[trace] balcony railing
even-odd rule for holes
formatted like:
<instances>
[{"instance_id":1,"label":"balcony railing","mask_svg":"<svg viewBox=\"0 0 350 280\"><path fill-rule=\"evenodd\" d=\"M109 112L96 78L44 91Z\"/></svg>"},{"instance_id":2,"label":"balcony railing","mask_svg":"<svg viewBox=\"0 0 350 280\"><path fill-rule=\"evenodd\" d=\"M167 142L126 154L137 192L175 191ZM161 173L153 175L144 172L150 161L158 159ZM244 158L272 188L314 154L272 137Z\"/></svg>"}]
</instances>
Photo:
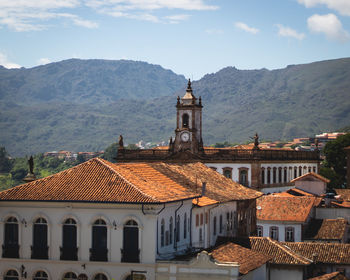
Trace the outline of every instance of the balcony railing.
<instances>
[{"instance_id":1,"label":"balcony railing","mask_svg":"<svg viewBox=\"0 0 350 280\"><path fill-rule=\"evenodd\" d=\"M108 249L106 248L90 248L90 261L108 261L108 255L107 257L108 251Z\"/></svg>"},{"instance_id":2,"label":"balcony railing","mask_svg":"<svg viewBox=\"0 0 350 280\"><path fill-rule=\"evenodd\" d=\"M121 253L122 259L121 257L121 262L132 263L140 263L140 250L133 250L133 251L121 249Z\"/></svg>"},{"instance_id":3,"label":"balcony railing","mask_svg":"<svg viewBox=\"0 0 350 280\"><path fill-rule=\"evenodd\" d=\"M31 258L34 259L48 259L48 246L41 247L37 247L31 246Z\"/></svg>"},{"instance_id":4,"label":"balcony railing","mask_svg":"<svg viewBox=\"0 0 350 280\"><path fill-rule=\"evenodd\" d=\"M60 247L60 260L71 260L75 261L78 260L78 248L76 247L72 248L66 247Z\"/></svg>"},{"instance_id":5,"label":"balcony railing","mask_svg":"<svg viewBox=\"0 0 350 280\"><path fill-rule=\"evenodd\" d=\"M14 245L4 244L6 245L2 245L2 257L5 258L19 258L19 246L18 244Z\"/></svg>"}]
</instances>

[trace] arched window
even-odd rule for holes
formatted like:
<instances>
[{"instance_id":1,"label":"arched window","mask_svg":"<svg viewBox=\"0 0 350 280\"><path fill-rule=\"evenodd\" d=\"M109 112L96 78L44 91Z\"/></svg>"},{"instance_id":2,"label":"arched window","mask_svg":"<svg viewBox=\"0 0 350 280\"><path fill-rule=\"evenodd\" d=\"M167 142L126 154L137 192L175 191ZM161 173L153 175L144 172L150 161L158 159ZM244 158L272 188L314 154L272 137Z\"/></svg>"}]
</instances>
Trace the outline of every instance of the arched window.
<instances>
[{"instance_id":1,"label":"arched window","mask_svg":"<svg viewBox=\"0 0 350 280\"><path fill-rule=\"evenodd\" d=\"M267 169L267 184L270 184L271 182L271 169L269 166Z\"/></svg>"},{"instance_id":2,"label":"arched window","mask_svg":"<svg viewBox=\"0 0 350 280\"><path fill-rule=\"evenodd\" d=\"M19 258L19 246L18 239L19 241L18 234L18 220L14 217L10 217L6 220L4 228L4 243L2 253L2 257L5 258Z\"/></svg>"},{"instance_id":3,"label":"arched window","mask_svg":"<svg viewBox=\"0 0 350 280\"><path fill-rule=\"evenodd\" d=\"M77 231L76 222L74 219L70 218L66 219L63 225L62 236L63 236L62 241L61 254L60 259L63 260L76 260L78 259L77 254Z\"/></svg>"},{"instance_id":4,"label":"arched window","mask_svg":"<svg viewBox=\"0 0 350 280\"><path fill-rule=\"evenodd\" d=\"M293 242L295 241L294 232L294 227L286 227L285 230L285 241L288 242Z\"/></svg>"},{"instance_id":5,"label":"arched window","mask_svg":"<svg viewBox=\"0 0 350 280\"><path fill-rule=\"evenodd\" d=\"M33 231L33 246L31 247L32 251L31 258L34 259L48 259L48 230L47 221L43 218L39 218L34 222Z\"/></svg>"},{"instance_id":6,"label":"arched window","mask_svg":"<svg viewBox=\"0 0 350 280\"><path fill-rule=\"evenodd\" d=\"M187 237L187 213L185 213L184 216L184 220L183 227L184 225L183 230L183 238L186 239Z\"/></svg>"},{"instance_id":7,"label":"arched window","mask_svg":"<svg viewBox=\"0 0 350 280\"><path fill-rule=\"evenodd\" d=\"M248 184L248 169L244 168L240 168L239 171L239 183L245 186L249 185Z\"/></svg>"},{"instance_id":8,"label":"arched window","mask_svg":"<svg viewBox=\"0 0 350 280\"><path fill-rule=\"evenodd\" d=\"M299 166L299 176L302 176L302 166Z\"/></svg>"},{"instance_id":9,"label":"arched window","mask_svg":"<svg viewBox=\"0 0 350 280\"><path fill-rule=\"evenodd\" d=\"M17 272L14 270L11 270L7 271L7 272L4 277L4 280L17 280L19 279L18 275L19 276Z\"/></svg>"},{"instance_id":10,"label":"arched window","mask_svg":"<svg viewBox=\"0 0 350 280\"><path fill-rule=\"evenodd\" d=\"M294 178L297 178L298 177L297 172L297 168L295 165L294 170Z\"/></svg>"},{"instance_id":11,"label":"arched window","mask_svg":"<svg viewBox=\"0 0 350 280\"><path fill-rule=\"evenodd\" d=\"M285 167L284 170L284 182L286 183L288 179L287 176L287 167Z\"/></svg>"},{"instance_id":12,"label":"arched window","mask_svg":"<svg viewBox=\"0 0 350 280\"><path fill-rule=\"evenodd\" d=\"M279 167L278 170L278 183L282 183L282 167Z\"/></svg>"},{"instance_id":13,"label":"arched window","mask_svg":"<svg viewBox=\"0 0 350 280\"><path fill-rule=\"evenodd\" d=\"M223 228L223 219L222 215L220 215L219 220L219 232L221 235Z\"/></svg>"},{"instance_id":14,"label":"arched window","mask_svg":"<svg viewBox=\"0 0 350 280\"><path fill-rule=\"evenodd\" d=\"M177 216L176 227L176 242L179 242L180 240L180 215Z\"/></svg>"},{"instance_id":15,"label":"arched window","mask_svg":"<svg viewBox=\"0 0 350 280\"><path fill-rule=\"evenodd\" d=\"M313 167L313 172L316 173L316 167Z\"/></svg>"},{"instance_id":16,"label":"arched window","mask_svg":"<svg viewBox=\"0 0 350 280\"><path fill-rule=\"evenodd\" d=\"M170 217L169 224L169 243L172 244L173 240L172 242L173 238L173 219L174 218Z\"/></svg>"},{"instance_id":17,"label":"arched window","mask_svg":"<svg viewBox=\"0 0 350 280\"><path fill-rule=\"evenodd\" d=\"M90 248L90 261L107 261L108 259L107 252L108 254L107 243L107 228L106 223L103 219L99 219L94 222L94 223L92 227L92 248Z\"/></svg>"},{"instance_id":18,"label":"arched window","mask_svg":"<svg viewBox=\"0 0 350 280\"><path fill-rule=\"evenodd\" d=\"M196 227L200 226L199 225L199 214L196 214Z\"/></svg>"},{"instance_id":19,"label":"arched window","mask_svg":"<svg viewBox=\"0 0 350 280\"><path fill-rule=\"evenodd\" d=\"M95 274L94 280L107 280L107 278L104 274L100 273L96 275Z\"/></svg>"},{"instance_id":20,"label":"arched window","mask_svg":"<svg viewBox=\"0 0 350 280\"><path fill-rule=\"evenodd\" d=\"M311 167L309 165L308 169L308 173L312 172L311 171Z\"/></svg>"},{"instance_id":21,"label":"arched window","mask_svg":"<svg viewBox=\"0 0 350 280\"><path fill-rule=\"evenodd\" d=\"M67 272L67 274L66 272L62 280L73 280L77 279L77 275L75 273L71 272Z\"/></svg>"},{"instance_id":22,"label":"arched window","mask_svg":"<svg viewBox=\"0 0 350 280\"><path fill-rule=\"evenodd\" d=\"M37 271L39 272L36 272L33 278L33 280L47 280L48 278L48 276L46 272L42 271Z\"/></svg>"},{"instance_id":23,"label":"arched window","mask_svg":"<svg viewBox=\"0 0 350 280\"><path fill-rule=\"evenodd\" d=\"M165 237L165 222L163 218L161 221L161 247L165 246L164 245Z\"/></svg>"},{"instance_id":24,"label":"arched window","mask_svg":"<svg viewBox=\"0 0 350 280\"><path fill-rule=\"evenodd\" d=\"M261 184L265 184L265 168L261 168Z\"/></svg>"},{"instance_id":25,"label":"arched window","mask_svg":"<svg viewBox=\"0 0 350 280\"><path fill-rule=\"evenodd\" d=\"M139 230L137 222L133 220L129 220L124 224L123 233L123 242L122 257L121 262L135 263L139 263L140 261L139 252L140 254L139 245Z\"/></svg>"},{"instance_id":26,"label":"arched window","mask_svg":"<svg viewBox=\"0 0 350 280\"><path fill-rule=\"evenodd\" d=\"M199 242L203 242L203 231L201 227L199 230Z\"/></svg>"},{"instance_id":27,"label":"arched window","mask_svg":"<svg viewBox=\"0 0 350 280\"><path fill-rule=\"evenodd\" d=\"M189 126L189 116L186 112L184 115L183 113L182 120L182 127L184 128L188 128Z\"/></svg>"},{"instance_id":28,"label":"arched window","mask_svg":"<svg viewBox=\"0 0 350 280\"><path fill-rule=\"evenodd\" d=\"M217 222L216 215L213 219L213 234L216 235L217 233Z\"/></svg>"},{"instance_id":29,"label":"arched window","mask_svg":"<svg viewBox=\"0 0 350 280\"><path fill-rule=\"evenodd\" d=\"M273 183L277 183L276 172L276 167L273 167Z\"/></svg>"},{"instance_id":30,"label":"arched window","mask_svg":"<svg viewBox=\"0 0 350 280\"><path fill-rule=\"evenodd\" d=\"M272 226L270 228L270 238L278 241L278 234L279 236L278 231L278 227Z\"/></svg>"},{"instance_id":31,"label":"arched window","mask_svg":"<svg viewBox=\"0 0 350 280\"><path fill-rule=\"evenodd\" d=\"M223 168L223 175L228 178L232 179L232 168L228 167L224 167L226 168Z\"/></svg>"}]
</instances>

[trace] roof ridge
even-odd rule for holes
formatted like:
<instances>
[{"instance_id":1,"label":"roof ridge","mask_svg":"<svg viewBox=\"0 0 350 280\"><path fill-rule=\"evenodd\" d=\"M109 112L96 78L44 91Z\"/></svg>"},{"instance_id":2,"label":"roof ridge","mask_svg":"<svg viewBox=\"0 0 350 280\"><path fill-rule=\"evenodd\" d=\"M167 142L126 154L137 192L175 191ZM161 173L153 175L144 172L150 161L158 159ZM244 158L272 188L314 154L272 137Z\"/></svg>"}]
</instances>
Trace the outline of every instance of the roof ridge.
<instances>
[{"instance_id":1,"label":"roof ridge","mask_svg":"<svg viewBox=\"0 0 350 280\"><path fill-rule=\"evenodd\" d=\"M155 201L155 202L160 201L154 197L149 195L145 193L143 192L145 191L140 190L137 186L132 183L116 170L114 169L105 162L106 160L99 158L94 158L98 161L103 165L109 169L113 172L118 174L118 176L119 176L129 184L142 194L151 199ZM109 162L107 162L114 165L118 168L122 168L121 166L117 166L116 164Z\"/></svg>"},{"instance_id":2,"label":"roof ridge","mask_svg":"<svg viewBox=\"0 0 350 280\"><path fill-rule=\"evenodd\" d=\"M299 261L305 263L303 264L308 264L305 260L312 263L313 261L308 259L305 257L292 250L291 248L283 244L280 244L279 241L275 240L273 240L269 237L267 237L269 241L269 242L273 243L273 244L281 249L286 253L294 258L298 259Z\"/></svg>"}]
</instances>

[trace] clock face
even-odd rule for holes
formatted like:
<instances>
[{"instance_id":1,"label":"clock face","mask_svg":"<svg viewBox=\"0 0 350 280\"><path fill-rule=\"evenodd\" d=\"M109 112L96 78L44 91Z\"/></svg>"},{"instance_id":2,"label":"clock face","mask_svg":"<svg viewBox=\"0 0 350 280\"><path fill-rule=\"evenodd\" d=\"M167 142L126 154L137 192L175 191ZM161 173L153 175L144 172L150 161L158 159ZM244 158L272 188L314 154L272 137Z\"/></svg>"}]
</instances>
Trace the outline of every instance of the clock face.
<instances>
[{"instance_id":1,"label":"clock face","mask_svg":"<svg viewBox=\"0 0 350 280\"><path fill-rule=\"evenodd\" d=\"M183 142L187 142L189 140L190 136L188 132L183 132L181 135L181 139Z\"/></svg>"}]
</instances>

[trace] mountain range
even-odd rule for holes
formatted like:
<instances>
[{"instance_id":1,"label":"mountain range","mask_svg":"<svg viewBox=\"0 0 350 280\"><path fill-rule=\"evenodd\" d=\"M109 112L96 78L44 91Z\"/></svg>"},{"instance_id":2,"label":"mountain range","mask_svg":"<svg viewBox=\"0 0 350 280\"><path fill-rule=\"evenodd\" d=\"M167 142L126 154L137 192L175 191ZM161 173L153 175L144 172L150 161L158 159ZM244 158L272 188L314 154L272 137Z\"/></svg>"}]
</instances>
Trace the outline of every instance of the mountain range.
<instances>
[{"instance_id":1,"label":"mountain range","mask_svg":"<svg viewBox=\"0 0 350 280\"><path fill-rule=\"evenodd\" d=\"M32 68L8 69L0 66L0 146L5 146L10 155L19 156L54 150L92 151L103 149L113 142L122 134L126 143L134 143L142 139L146 141L155 141L168 140L174 133L175 126L176 98L184 94L187 82L183 75L178 75L157 65L127 60L88 60L71 59ZM227 67L215 73L206 75L199 80L192 83L194 95L203 99L203 139L206 145L225 141L234 142L247 142L256 131L265 140L286 140L296 137L310 136L325 131L332 131L350 125L350 58L345 58L300 65L291 65L283 69L273 70L239 70L233 67Z\"/></svg>"}]
</instances>

